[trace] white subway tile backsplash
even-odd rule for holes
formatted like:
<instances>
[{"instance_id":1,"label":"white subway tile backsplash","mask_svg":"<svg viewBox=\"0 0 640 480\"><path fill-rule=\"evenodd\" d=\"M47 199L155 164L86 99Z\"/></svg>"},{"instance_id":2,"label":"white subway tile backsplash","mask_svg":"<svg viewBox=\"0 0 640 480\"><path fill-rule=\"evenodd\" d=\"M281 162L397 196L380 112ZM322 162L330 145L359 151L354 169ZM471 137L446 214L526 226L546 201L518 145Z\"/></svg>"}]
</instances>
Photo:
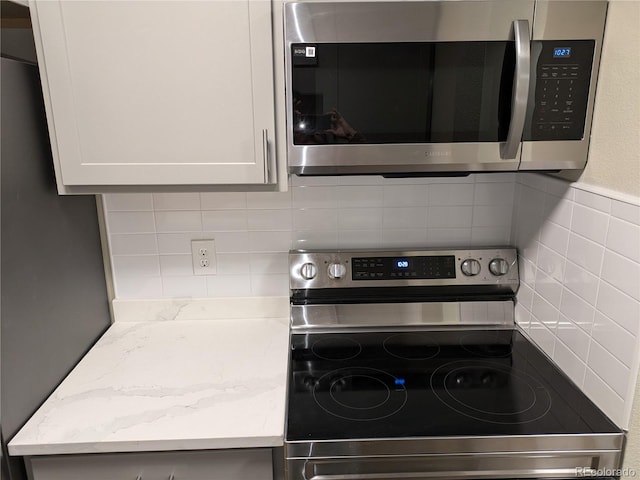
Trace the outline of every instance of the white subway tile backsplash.
<instances>
[{"instance_id":1,"label":"white subway tile backsplash","mask_svg":"<svg viewBox=\"0 0 640 480\"><path fill-rule=\"evenodd\" d=\"M586 368L585 363L569 348L561 341L556 341L554 351L553 359L564 372L576 385L581 386L583 385Z\"/></svg>"},{"instance_id":2,"label":"white subway tile backsplash","mask_svg":"<svg viewBox=\"0 0 640 480\"><path fill-rule=\"evenodd\" d=\"M609 283L633 298L637 301L640 301L640 264L639 264L616 253L606 250L602 268L602 279Z\"/></svg>"},{"instance_id":3,"label":"white subway tile backsplash","mask_svg":"<svg viewBox=\"0 0 640 480\"><path fill-rule=\"evenodd\" d=\"M336 232L338 223L338 210L334 208L306 208L304 209L297 209L293 210L293 227L294 231L308 230L327 231Z\"/></svg>"},{"instance_id":4,"label":"white subway tile backsplash","mask_svg":"<svg viewBox=\"0 0 640 480\"><path fill-rule=\"evenodd\" d=\"M576 233L600 245L604 245L606 237L609 215L590 208L579 205L575 205L573 211L571 230Z\"/></svg>"},{"instance_id":5,"label":"white subway tile backsplash","mask_svg":"<svg viewBox=\"0 0 640 480\"><path fill-rule=\"evenodd\" d=\"M581 267L576 265L570 261L566 261L565 267L564 286L590 304L595 306L599 281L598 277L590 273Z\"/></svg>"},{"instance_id":6,"label":"white subway tile backsplash","mask_svg":"<svg viewBox=\"0 0 640 480\"><path fill-rule=\"evenodd\" d=\"M245 253L225 253L223 254L219 253L216 255L217 265L217 275L234 275L249 274L251 271L249 256Z\"/></svg>"},{"instance_id":7,"label":"white subway tile backsplash","mask_svg":"<svg viewBox=\"0 0 640 480\"><path fill-rule=\"evenodd\" d=\"M512 244L511 239L511 231L510 227L502 226L504 227L480 227L474 226L471 231L471 241L470 245L477 246L503 246L501 245L509 246ZM446 240L445 242L442 244L446 244Z\"/></svg>"},{"instance_id":8,"label":"white subway tile backsplash","mask_svg":"<svg viewBox=\"0 0 640 480\"><path fill-rule=\"evenodd\" d=\"M387 207L423 207L427 205L427 185L385 185L383 188L383 205ZM424 213L424 208L421 209Z\"/></svg>"},{"instance_id":9,"label":"white subway tile backsplash","mask_svg":"<svg viewBox=\"0 0 640 480\"><path fill-rule=\"evenodd\" d=\"M473 206L439 206L431 207L431 206L427 208L427 228L468 228L471 226L473 218Z\"/></svg>"},{"instance_id":10,"label":"white subway tile backsplash","mask_svg":"<svg viewBox=\"0 0 640 480\"><path fill-rule=\"evenodd\" d=\"M332 229L322 230L321 228L327 226L319 224L315 226L317 229L300 230L296 228L292 233L292 248L297 249L321 249L319 248L333 249L338 247L338 236L337 227ZM337 226L337 211L335 215Z\"/></svg>"},{"instance_id":11,"label":"white subway tile backsplash","mask_svg":"<svg viewBox=\"0 0 640 480\"><path fill-rule=\"evenodd\" d=\"M347 230L381 230L383 222L383 210L380 208L340 208L338 212L338 228L340 232Z\"/></svg>"},{"instance_id":12,"label":"white subway tile backsplash","mask_svg":"<svg viewBox=\"0 0 640 480\"><path fill-rule=\"evenodd\" d=\"M114 281L116 297L120 299L153 299L162 298L163 294L162 283L162 278L159 276L155 277L143 276L116 276Z\"/></svg>"},{"instance_id":13,"label":"white subway tile backsplash","mask_svg":"<svg viewBox=\"0 0 640 480\"><path fill-rule=\"evenodd\" d=\"M472 225L475 227L502 227L507 225L511 224L512 205L503 205L499 206L473 206L473 218Z\"/></svg>"},{"instance_id":14,"label":"white subway tile backsplash","mask_svg":"<svg viewBox=\"0 0 640 480\"><path fill-rule=\"evenodd\" d=\"M571 233L569 237L569 243L567 253L567 258L576 264L586 269L594 274L599 275L601 267L604 250L603 246L574 233Z\"/></svg>"},{"instance_id":15,"label":"white subway tile backsplash","mask_svg":"<svg viewBox=\"0 0 640 480\"><path fill-rule=\"evenodd\" d=\"M568 182L560 179L552 178L547 178L546 187L546 192L555 197L562 198L568 200L574 200L575 196L575 191ZM548 198L549 201L556 201L556 199Z\"/></svg>"},{"instance_id":16,"label":"white subway tile backsplash","mask_svg":"<svg viewBox=\"0 0 640 480\"><path fill-rule=\"evenodd\" d=\"M385 230L390 229L426 229L426 213L424 208L416 207L405 207L403 208L396 207L392 208L383 208L383 227Z\"/></svg>"},{"instance_id":17,"label":"white subway tile backsplash","mask_svg":"<svg viewBox=\"0 0 640 480\"><path fill-rule=\"evenodd\" d=\"M556 198L549 198L548 196L545 206L546 216L549 221L566 228L570 228L574 204L566 199L560 200Z\"/></svg>"},{"instance_id":18,"label":"white subway tile backsplash","mask_svg":"<svg viewBox=\"0 0 640 480\"><path fill-rule=\"evenodd\" d=\"M247 192L247 208L252 209L287 209L291 207L291 192Z\"/></svg>"},{"instance_id":19,"label":"white subway tile backsplash","mask_svg":"<svg viewBox=\"0 0 640 480\"><path fill-rule=\"evenodd\" d=\"M109 212L124 211L153 211L153 203L152 194L111 194L104 196L107 208Z\"/></svg>"},{"instance_id":20,"label":"white subway tile backsplash","mask_svg":"<svg viewBox=\"0 0 640 480\"><path fill-rule=\"evenodd\" d=\"M521 281L515 318L547 354L551 352L556 363L601 408L621 427L628 428L631 408L631 398L638 372L637 358L640 347L640 252L640 205L633 205L580 189L559 180L536 175L518 176L513 219L513 237L520 254ZM559 290L560 294L559 314L556 328L546 328L547 318L553 318ZM545 216L536 218L536 207L532 202L545 202Z\"/></svg>"},{"instance_id":21,"label":"white subway tile backsplash","mask_svg":"<svg viewBox=\"0 0 640 480\"><path fill-rule=\"evenodd\" d=\"M601 408L617 425L623 425L629 420L624 417L625 403L624 399L620 396L602 379L589 368L586 368L585 377L583 388L585 392L595 404Z\"/></svg>"},{"instance_id":22,"label":"white subway tile backsplash","mask_svg":"<svg viewBox=\"0 0 640 480\"><path fill-rule=\"evenodd\" d=\"M266 231L264 232L249 232L249 251L254 252L281 252L291 250L291 236L289 231Z\"/></svg>"},{"instance_id":23,"label":"white subway tile backsplash","mask_svg":"<svg viewBox=\"0 0 640 480\"><path fill-rule=\"evenodd\" d=\"M636 262L640 263L640 226L615 218L610 220L606 244L607 248L623 256Z\"/></svg>"},{"instance_id":24,"label":"white subway tile backsplash","mask_svg":"<svg viewBox=\"0 0 640 480\"><path fill-rule=\"evenodd\" d=\"M590 369L606 382L620 397L624 399L627 393L629 369L604 348L596 341L592 340L590 346L589 355L587 363Z\"/></svg>"},{"instance_id":25,"label":"white subway tile backsplash","mask_svg":"<svg viewBox=\"0 0 640 480\"><path fill-rule=\"evenodd\" d=\"M528 285L521 281L518 292L517 299L517 303L521 305L530 312L532 308L532 306L534 292L532 288Z\"/></svg>"},{"instance_id":26,"label":"white subway tile backsplash","mask_svg":"<svg viewBox=\"0 0 640 480\"><path fill-rule=\"evenodd\" d=\"M430 246L439 246L440 244L427 241L427 229L391 229L385 228L382 232L382 242L381 246L385 248L422 248Z\"/></svg>"},{"instance_id":27,"label":"white subway tile backsplash","mask_svg":"<svg viewBox=\"0 0 640 480\"><path fill-rule=\"evenodd\" d=\"M251 296L251 278L249 274L244 275L220 275L206 276L207 294L208 296L219 297L244 297Z\"/></svg>"},{"instance_id":28,"label":"white subway tile backsplash","mask_svg":"<svg viewBox=\"0 0 640 480\"><path fill-rule=\"evenodd\" d=\"M531 316L530 326L528 332L531 337L537 344L548 356L553 357L555 345L557 340L555 334L551 331L541 322L536 317L534 313Z\"/></svg>"},{"instance_id":29,"label":"white subway tile backsplash","mask_svg":"<svg viewBox=\"0 0 640 480\"><path fill-rule=\"evenodd\" d=\"M596 312L592 332L592 338L596 341L608 351L610 352L628 368L632 367L636 349L636 340L635 336L615 323L615 322L599 312Z\"/></svg>"},{"instance_id":30,"label":"white subway tile backsplash","mask_svg":"<svg viewBox=\"0 0 640 480\"><path fill-rule=\"evenodd\" d=\"M116 277L141 276L160 276L160 269L159 260L157 255L144 255L140 256L134 255L129 255L125 256L113 256L112 262L113 272Z\"/></svg>"},{"instance_id":31,"label":"white subway tile backsplash","mask_svg":"<svg viewBox=\"0 0 640 480\"><path fill-rule=\"evenodd\" d=\"M640 225L640 208L636 205L632 205L628 203L616 200L612 200L611 211L612 216L623 220L627 221L636 225Z\"/></svg>"},{"instance_id":32,"label":"white subway tile backsplash","mask_svg":"<svg viewBox=\"0 0 640 480\"><path fill-rule=\"evenodd\" d=\"M155 211L155 218L157 231L162 233L175 232L196 232L202 230L202 216L200 211Z\"/></svg>"},{"instance_id":33,"label":"white subway tile backsplash","mask_svg":"<svg viewBox=\"0 0 640 480\"><path fill-rule=\"evenodd\" d=\"M207 281L205 276L163 276L162 282L163 284L163 293L165 297L195 297L199 298L207 296Z\"/></svg>"},{"instance_id":34,"label":"white subway tile backsplash","mask_svg":"<svg viewBox=\"0 0 640 480\"><path fill-rule=\"evenodd\" d=\"M576 203L595 209L608 214L611 208L611 199L594 193L585 191L580 189L575 189L575 199Z\"/></svg>"},{"instance_id":35,"label":"white subway tile backsplash","mask_svg":"<svg viewBox=\"0 0 640 480\"><path fill-rule=\"evenodd\" d=\"M562 282L564 278L565 266L566 261L564 256L550 249L543 245L539 245L537 264L537 268L545 274L558 282Z\"/></svg>"},{"instance_id":36,"label":"white subway tile backsplash","mask_svg":"<svg viewBox=\"0 0 640 480\"><path fill-rule=\"evenodd\" d=\"M250 254L250 269L252 276L259 275L288 274L288 252L281 252L275 253Z\"/></svg>"},{"instance_id":37,"label":"white subway tile backsplash","mask_svg":"<svg viewBox=\"0 0 640 480\"><path fill-rule=\"evenodd\" d=\"M561 313L556 331L558 337L562 342L575 356L585 362L586 362L589 350L590 336L567 317Z\"/></svg>"},{"instance_id":38,"label":"white subway tile backsplash","mask_svg":"<svg viewBox=\"0 0 640 480\"><path fill-rule=\"evenodd\" d=\"M339 230L338 235L338 248L354 248L358 249L363 248L376 248L382 245L382 232L380 229L370 230L353 230L345 229L343 230Z\"/></svg>"},{"instance_id":39,"label":"white subway tile backsplash","mask_svg":"<svg viewBox=\"0 0 640 480\"><path fill-rule=\"evenodd\" d=\"M231 209L229 210L210 210L201 212L203 229L207 231L246 231L248 228L248 215L255 212L244 210ZM262 211L257 211L258 217Z\"/></svg>"},{"instance_id":40,"label":"white subway tile backsplash","mask_svg":"<svg viewBox=\"0 0 640 480\"><path fill-rule=\"evenodd\" d=\"M294 187L292 190L292 194L293 198L292 205L295 208L311 208L334 209L337 207L337 198L336 187L324 187L302 186L300 187Z\"/></svg>"},{"instance_id":41,"label":"white subway tile backsplash","mask_svg":"<svg viewBox=\"0 0 640 480\"><path fill-rule=\"evenodd\" d=\"M600 280L597 302L596 306L598 310L606 315L632 334L637 336L640 332L640 303L606 282L602 280Z\"/></svg>"},{"instance_id":42,"label":"white subway tile backsplash","mask_svg":"<svg viewBox=\"0 0 640 480\"><path fill-rule=\"evenodd\" d=\"M201 206L200 201L200 193L155 193L153 196L153 200L154 210L158 211L171 210L200 210Z\"/></svg>"},{"instance_id":43,"label":"white subway tile backsplash","mask_svg":"<svg viewBox=\"0 0 640 480\"><path fill-rule=\"evenodd\" d=\"M354 186L347 185L336 187L336 195L339 208L349 208L354 209L359 207L363 208L372 207L382 207L384 199L384 187L380 185L356 185Z\"/></svg>"},{"instance_id":44,"label":"white subway tile backsplash","mask_svg":"<svg viewBox=\"0 0 640 480\"><path fill-rule=\"evenodd\" d=\"M427 245L433 246L468 247L471 243L471 229L467 228L427 228L426 234L427 238ZM497 238L496 241L500 241Z\"/></svg>"},{"instance_id":45,"label":"white subway tile backsplash","mask_svg":"<svg viewBox=\"0 0 640 480\"><path fill-rule=\"evenodd\" d=\"M592 329L595 312L595 308L575 294L565 288L563 291L560 307L560 312L590 335Z\"/></svg>"},{"instance_id":46,"label":"white subway tile backsplash","mask_svg":"<svg viewBox=\"0 0 640 480\"><path fill-rule=\"evenodd\" d=\"M558 309L545 299L539 293L534 293L532 308L532 313L540 323L541 322L549 331L555 331L559 318L559 314Z\"/></svg>"},{"instance_id":47,"label":"white subway tile backsplash","mask_svg":"<svg viewBox=\"0 0 640 480\"><path fill-rule=\"evenodd\" d=\"M201 206L202 210L245 209L247 208L247 194L243 192L204 192L200 194L201 198Z\"/></svg>"},{"instance_id":48,"label":"white subway tile backsplash","mask_svg":"<svg viewBox=\"0 0 640 480\"><path fill-rule=\"evenodd\" d=\"M160 270L163 277L170 276L190 276L194 274L191 255L185 255L162 255L159 257L160 263Z\"/></svg>"},{"instance_id":49,"label":"white subway tile backsplash","mask_svg":"<svg viewBox=\"0 0 640 480\"><path fill-rule=\"evenodd\" d=\"M427 198L428 200L428 205L435 206L453 206L474 205L474 194L475 186L472 182L467 184L433 184L429 186Z\"/></svg>"},{"instance_id":50,"label":"white subway tile backsplash","mask_svg":"<svg viewBox=\"0 0 640 480\"><path fill-rule=\"evenodd\" d=\"M570 231L567 229L551 222L545 222L540 233L540 243L545 246L553 250L564 257L566 256L567 248L568 247Z\"/></svg>"},{"instance_id":51,"label":"white subway tile backsplash","mask_svg":"<svg viewBox=\"0 0 640 480\"><path fill-rule=\"evenodd\" d=\"M290 209L280 209L278 210L251 210L247 211L247 226L250 231L290 231L292 226L292 214Z\"/></svg>"},{"instance_id":52,"label":"white subway tile backsplash","mask_svg":"<svg viewBox=\"0 0 640 480\"><path fill-rule=\"evenodd\" d=\"M562 292L562 287L561 283L546 274L539 268L537 271L535 282L535 292L539 294L544 299L556 308L556 309L560 307Z\"/></svg>"},{"instance_id":53,"label":"white subway tile backsplash","mask_svg":"<svg viewBox=\"0 0 640 480\"><path fill-rule=\"evenodd\" d=\"M154 234L111 234L110 239L111 255L133 255L156 254L158 253L158 247L156 237Z\"/></svg>"},{"instance_id":54,"label":"white subway tile backsplash","mask_svg":"<svg viewBox=\"0 0 640 480\"><path fill-rule=\"evenodd\" d=\"M108 226L108 230L110 234L127 233L152 233L156 231L156 229L153 212L114 211L109 213L107 222Z\"/></svg>"},{"instance_id":55,"label":"white subway tile backsplash","mask_svg":"<svg viewBox=\"0 0 640 480\"><path fill-rule=\"evenodd\" d=\"M208 238L213 238L216 243L216 251L219 253L238 253L249 252L251 249L251 244L249 234L248 232L216 232L208 236Z\"/></svg>"},{"instance_id":56,"label":"white subway tile backsplash","mask_svg":"<svg viewBox=\"0 0 640 480\"><path fill-rule=\"evenodd\" d=\"M272 275L251 275L251 294L254 296L282 296L282 292L288 290L289 282L288 274Z\"/></svg>"},{"instance_id":57,"label":"white subway tile backsplash","mask_svg":"<svg viewBox=\"0 0 640 480\"><path fill-rule=\"evenodd\" d=\"M511 215L515 192L515 185L512 183L476 183L475 188L473 202L474 205L492 205L505 206L509 208L509 216Z\"/></svg>"}]
</instances>

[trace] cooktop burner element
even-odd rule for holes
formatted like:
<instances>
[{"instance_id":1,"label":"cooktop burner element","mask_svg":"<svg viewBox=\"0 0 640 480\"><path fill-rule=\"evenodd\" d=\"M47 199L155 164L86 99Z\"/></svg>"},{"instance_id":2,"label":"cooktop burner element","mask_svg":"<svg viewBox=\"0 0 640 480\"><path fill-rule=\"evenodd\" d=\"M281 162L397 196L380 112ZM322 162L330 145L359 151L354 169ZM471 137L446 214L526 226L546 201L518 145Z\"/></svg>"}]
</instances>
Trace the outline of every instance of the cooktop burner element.
<instances>
[{"instance_id":1,"label":"cooktop burner element","mask_svg":"<svg viewBox=\"0 0 640 480\"><path fill-rule=\"evenodd\" d=\"M311 349L314 355L325 360L349 360L355 358L361 353L362 349L359 343L353 339L342 336L334 335L334 336L322 338L314 342Z\"/></svg>"},{"instance_id":2,"label":"cooktop burner element","mask_svg":"<svg viewBox=\"0 0 640 480\"><path fill-rule=\"evenodd\" d=\"M521 424L535 421L545 416L551 408L552 404L550 394L542 383L530 375L517 369L491 363L474 360L463 360L445 364L434 371L431 377L430 386L437 398L454 411L473 419L490 423L511 424Z\"/></svg>"},{"instance_id":3,"label":"cooktop burner element","mask_svg":"<svg viewBox=\"0 0 640 480\"><path fill-rule=\"evenodd\" d=\"M427 360L436 356L440 350L439 346L432 338L425 334L413 333L399 333L390 336L384 340L383 345L385 351L391 355L398 358L410 360Z\"/></svg>"},{"instance_id":4,"label":"cooktop burner element","mask_svg":"<svg viewBox=\"0 0 640 480\"><path fill-rule=\"evenodd\" d=\"M518 265L515 250L490 248L469 250L377 251L295 251L290 253L291 340L285 444L286 480L331 479L483 479L487 480L546 479L564 480L584 476L596 478L599 470L620 468L625 435L514 324L514 305L518 282Z\"/></svg>"},{"instance_id":5,"label":"cooktop burner element","mask_svg":"<svg viewBox=\"0 0 640 480\"><path fill-rule=\"evenodd\" d=\"M512 351L511 340L508 332L503 332L495 331L493 332L473 332L461 338L461 345L465 350L473 355L483 357L506 357L510 355Z\"/></svg>"},{"instance_id":6,"label":"cooktop burner element","mask_svg":"<svg viewBox=\"0 0 640 480\"><path fill-rule=\"evenodd\" d=\"M380 420L395 414L404 406L407 400L407 393L402 380L395 377L386 372L371 368L345 368L332 371L320 377L313 390L313 396L317 404L325 411L332 415L346 420L363 421Z\"/></svg>"}]
</instances>

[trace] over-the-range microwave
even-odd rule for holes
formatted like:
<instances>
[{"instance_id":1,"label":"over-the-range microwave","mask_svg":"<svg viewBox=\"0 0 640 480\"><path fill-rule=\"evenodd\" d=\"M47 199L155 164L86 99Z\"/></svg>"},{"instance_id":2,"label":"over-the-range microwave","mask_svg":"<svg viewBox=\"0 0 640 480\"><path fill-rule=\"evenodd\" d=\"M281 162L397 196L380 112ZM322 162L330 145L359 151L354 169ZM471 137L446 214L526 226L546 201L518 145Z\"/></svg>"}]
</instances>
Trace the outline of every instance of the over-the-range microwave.
<instances>
[{"instance_id":1,"label":"over-the-range microwave","mask_svg":"<svg viewBox=\"0 0 640 480\"><path fill-rule=\"evenodd\" d=\"M432 175L498 171L553 171L584 168L587 159L595 92L608 2L597 0L441 0L433 1L348 1L338 2L302 1L285 3L285 27L288 172L300 175L376 174L389 175Z\"/></svg>"}]
</instances>

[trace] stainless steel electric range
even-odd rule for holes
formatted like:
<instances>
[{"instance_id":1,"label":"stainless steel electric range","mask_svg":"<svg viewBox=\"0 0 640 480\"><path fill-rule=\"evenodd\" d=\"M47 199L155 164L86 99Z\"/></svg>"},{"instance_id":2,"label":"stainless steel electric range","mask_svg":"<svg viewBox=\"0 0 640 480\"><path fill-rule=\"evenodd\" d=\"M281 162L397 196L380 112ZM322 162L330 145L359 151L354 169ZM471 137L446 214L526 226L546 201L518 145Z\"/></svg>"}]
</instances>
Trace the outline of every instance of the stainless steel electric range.
<instances>
[{"instance_id":1,"label":"stainless steel electric range","mask_svg":"<svg viewBox=\"0 0 640 480\"><path fill-rule=\"evenodd\" d=\"M291 342L285 451L287 480L484 479L614 477L621 463L624 435L514 324L514 301L519 282L516 250L505 248L465 250L377 251L290 251Z\"/></svg>"}]
</instances>

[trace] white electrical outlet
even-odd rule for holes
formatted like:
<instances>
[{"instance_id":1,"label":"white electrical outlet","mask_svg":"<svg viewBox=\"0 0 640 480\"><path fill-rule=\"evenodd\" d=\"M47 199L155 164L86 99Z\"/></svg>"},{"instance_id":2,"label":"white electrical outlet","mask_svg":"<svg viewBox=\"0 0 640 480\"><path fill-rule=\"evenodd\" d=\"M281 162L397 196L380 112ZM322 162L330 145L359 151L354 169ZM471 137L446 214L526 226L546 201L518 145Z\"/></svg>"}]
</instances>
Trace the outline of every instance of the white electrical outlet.
<instances>
[{"instance_id":1,"label":"white electrical outlet","mask_svg":"<svg viewBox=\"0 0 640 480\"><path fill-rule=\"evenodd\" d=\"M191 245L193 269L195 275L212 275L216 274L216 262L215 241L211 239L209 240L192 240Z\"/></svg>"}]
</instances>

